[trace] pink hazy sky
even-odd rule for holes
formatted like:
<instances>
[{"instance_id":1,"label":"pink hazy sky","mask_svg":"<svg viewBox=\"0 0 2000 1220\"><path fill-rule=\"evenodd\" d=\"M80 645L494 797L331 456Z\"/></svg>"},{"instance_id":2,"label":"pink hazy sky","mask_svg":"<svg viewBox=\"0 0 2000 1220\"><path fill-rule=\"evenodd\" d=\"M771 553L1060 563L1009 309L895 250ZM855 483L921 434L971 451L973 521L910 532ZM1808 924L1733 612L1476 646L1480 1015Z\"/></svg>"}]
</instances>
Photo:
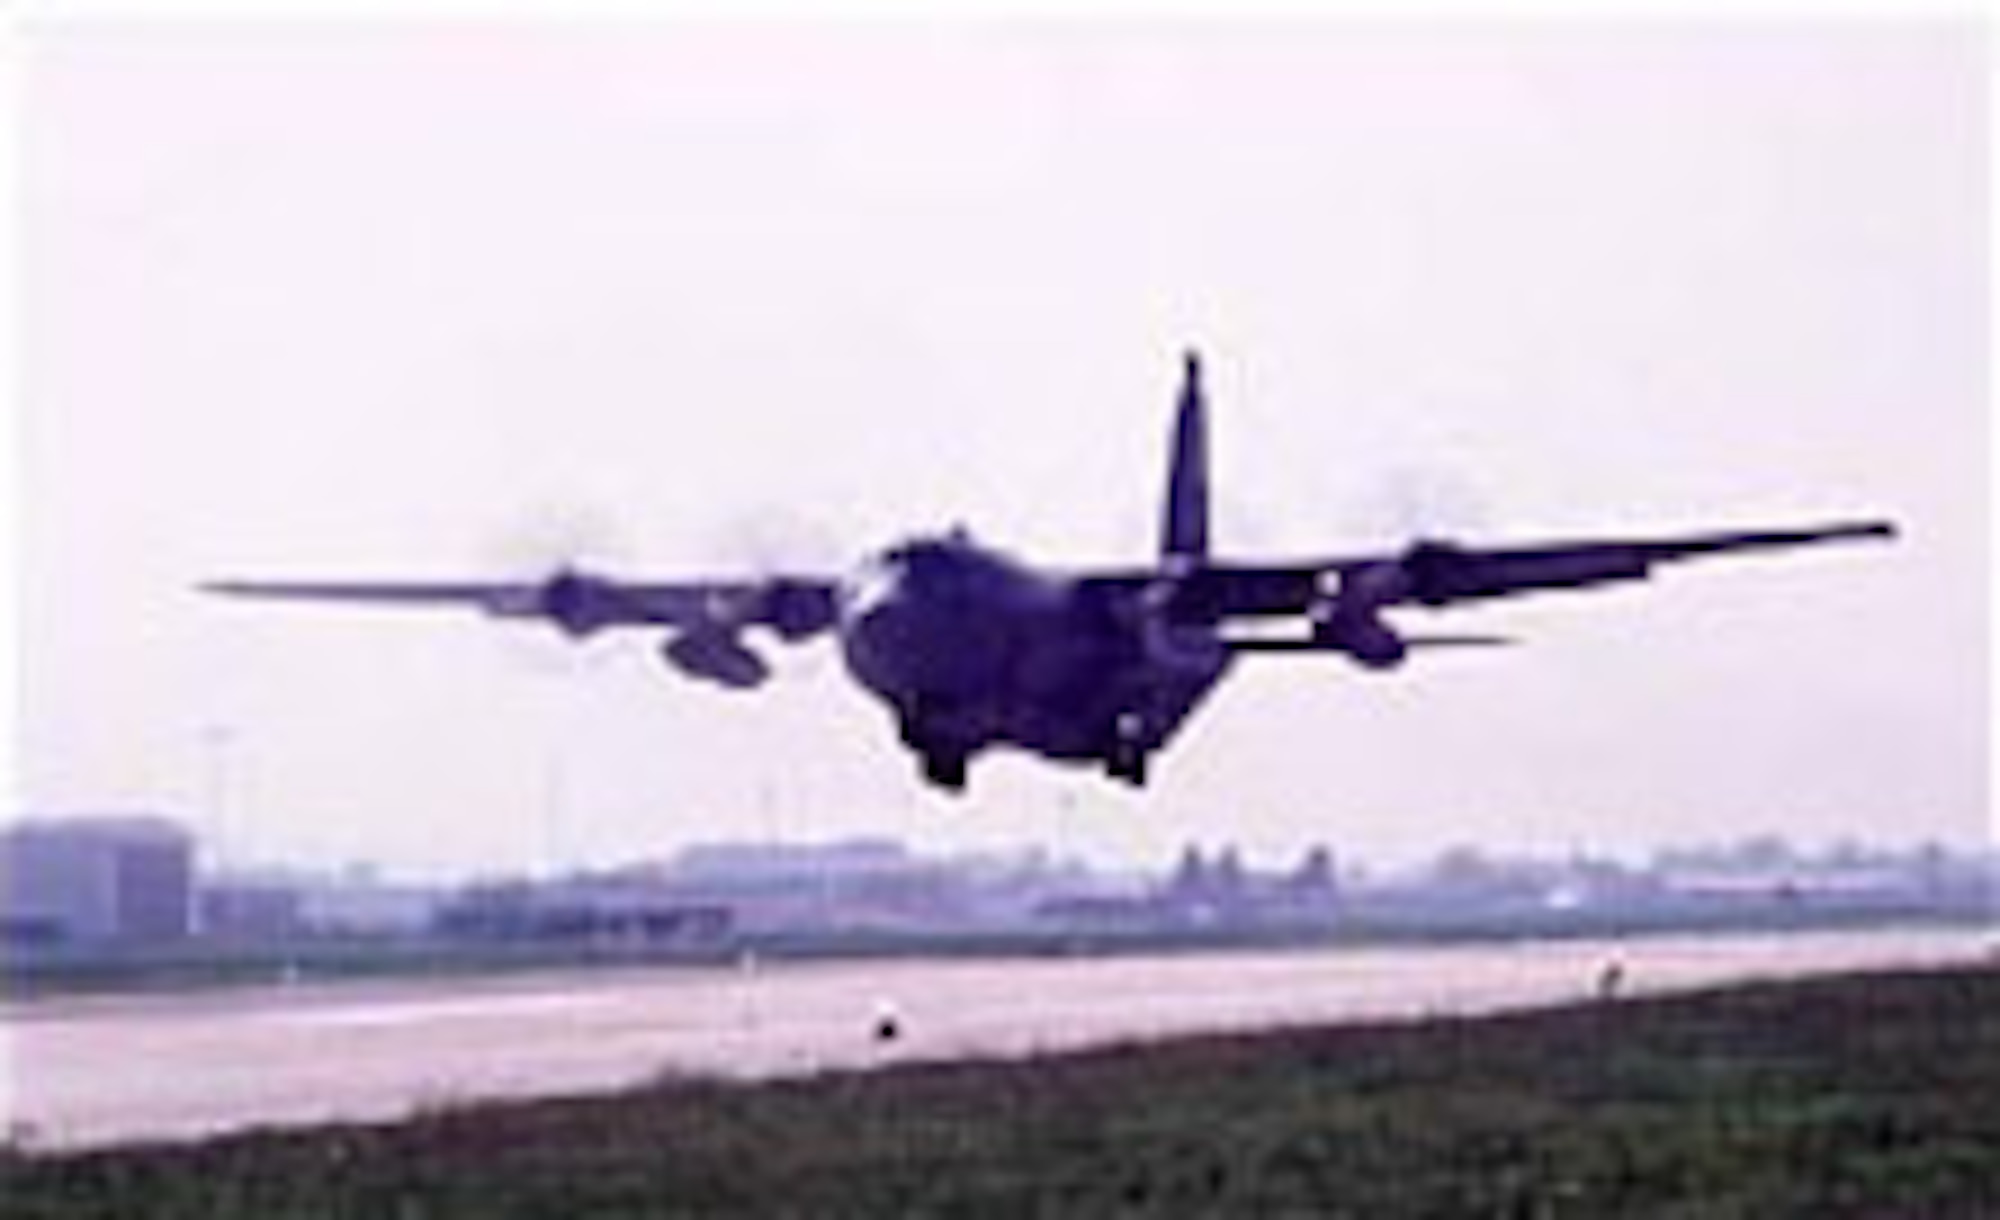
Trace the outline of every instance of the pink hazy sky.
<instances>
[{"instance_id":1,"label":"pink hazy sky","mask_svg":"<svg viewBox=\"0 0 2000 1220\"><path fill-rule=\"evenodd\" d=\"M30 812L142 807L187 813L236 859L355 859L442 870L632 858L700 838L885 833L944 850L1047 841L1101 860L1157 860L1185 840L1234 841L1273 859L1313 842L1390 859L1453 843L1620 851L1746 834L1972 842L1987 830L1986 52L1972 24L1206 22L1174 24L45 24L26 38L21 116L21 797ZM828 643L783 655L775 688L747 697L676 682L638 637L567 656L532 630L476 621L216 604L190 592L198 579L230 575L504 576L569 536L593 532L607 562L650 575L851 560L904 532L964 520L989 540L1056 561L1139 558L1149 551L1178 348L1209 353L1222 548L1251 558L1385 547L1426 529L1490 540L1895 517L1903 542L1675 569L1650 585L1456 613L1436 624L1519 635L1522 648L1427 657L1388 677L1327 661L1245 665L1188 727L1143 795L1010 755L980 763L963 803L922 792L883 712L847 682Z\"/></svg>"}]
</instances>

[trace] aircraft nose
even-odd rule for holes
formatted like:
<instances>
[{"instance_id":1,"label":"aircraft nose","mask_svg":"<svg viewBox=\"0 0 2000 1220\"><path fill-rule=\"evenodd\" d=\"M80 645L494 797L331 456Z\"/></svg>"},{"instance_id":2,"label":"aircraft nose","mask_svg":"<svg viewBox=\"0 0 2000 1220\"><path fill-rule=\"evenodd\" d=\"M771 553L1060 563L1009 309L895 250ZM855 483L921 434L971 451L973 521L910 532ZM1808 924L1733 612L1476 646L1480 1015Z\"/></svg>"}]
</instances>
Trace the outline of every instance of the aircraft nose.
<instances>
[{"instance_id":1,"label":"aircraft nose","mask_svg":"<svg viewBox=\"0 0 2000 1220\"><path fill-rule=\"evenodd\" d=\"M891 566L856 583L843 607L844 635L851 648L863 649L873 660L875 668L907 672L919 667L923 659L935 650L936 616L921 595L920 583L906 569Z\"/></svg>"},{"instance_id":2,"label":"aircraft nose","mask_svg":"<svg viewBox=\"0 0 2000 1220\"><path fill-rule=\"evenodd\" d=\"M879 690L906 682L906 657L915 642L916 624L906 565L886 556L864 566L840 591L841 640L851 668L864 684Z\"/></svg>"},{"instance_id":3,"label":"aircraft nose","mask_svg":"<svg viewBox=\"0 0 2000 1220\"><path fill-rule=\"evenodd\" d=\"M887 551L868 562L848 581L841 594L842 617L851 622L900 617L897 610L920 603L943 603L959 601L965 591L946 559L924 546L910 545Z\"/></svg>"},{"instance_id":4,"label":"aircraft nose","mask_svg":"<svg viewBox=\"0 0 2000 1220\"><path fill-rule=\"evenodd\" d=\"M977 617L940 587L935 574L919 570L919 565L894 561L872 565L851 581L843 596L841 641L848 666L860 683L896 702L957 697L980 681L976 670L982 658L976 639L969 638Z\"/></svg>"},{"instance_id":5,"label":"aircraft nose","mask_svg":"<svg viewBox=\"0 0 2000 1220\"><path fill-rule=\"evenodd\" d=\"M868 563L851 577L839 591L840 618L851 624L858 623L876 613L899 597L905 574L902 564L883 558Z\"/></svg>"}]
</instances>

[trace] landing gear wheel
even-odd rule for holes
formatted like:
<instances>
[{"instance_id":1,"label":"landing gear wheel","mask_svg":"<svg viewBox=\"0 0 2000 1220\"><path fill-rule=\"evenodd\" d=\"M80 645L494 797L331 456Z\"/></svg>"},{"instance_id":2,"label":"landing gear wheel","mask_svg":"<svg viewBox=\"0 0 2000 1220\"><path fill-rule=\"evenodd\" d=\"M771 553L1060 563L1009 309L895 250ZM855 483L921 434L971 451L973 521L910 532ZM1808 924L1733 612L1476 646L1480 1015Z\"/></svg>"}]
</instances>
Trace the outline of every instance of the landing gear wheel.
<instances>
[{"instance_id":1,"label":"landing gear wheel","mask_svg":"<svg viewBox=\"0 0 2000 1220\"><path fill-rule=\"evenodd\" d=\"M1120 716L1114 738L1106 757L1107 770L1110 775L1137 787L1143 787L1146 782L1149 751L1139 738L1143 727L1133 715Z\"/></svg>"},{"instance_id":2,"label":"landing gear wheel","mask_svg":"<svg viewBox=\"0 0 2000 1220\"><path fill-rule=\"evenodd\" d=\"M1144 787L1146 783L1148 756L1144 750L1137 747L1120 745L1107 761L1107 769L1110 775L1135 787Z\"/></svg>"},{"instance_id":3,"label":"landing gear wheel","mask_svg":"<svg viewBox=\"0 0 2000 1220\"><path fill-rule=\"evenodd\" d=\"M921 755L923 774L927 781L944 790L956 793L963 792L967 781L967 755L962 751L935 748L923 751Z\"/></svg>"},{"instance_id":4,"label":"landing gear wheel","mask_svg":"<svg viewBox=\"0 0 2000 1220\"><path fill-rule=\"evenodd\" d=\"M1145 787L1147 775L1148 753L1136 744L1120 742L1113 750L1107 760L1107 770L1110 775L1135 787Z\"/></svg>"}]
</instances>

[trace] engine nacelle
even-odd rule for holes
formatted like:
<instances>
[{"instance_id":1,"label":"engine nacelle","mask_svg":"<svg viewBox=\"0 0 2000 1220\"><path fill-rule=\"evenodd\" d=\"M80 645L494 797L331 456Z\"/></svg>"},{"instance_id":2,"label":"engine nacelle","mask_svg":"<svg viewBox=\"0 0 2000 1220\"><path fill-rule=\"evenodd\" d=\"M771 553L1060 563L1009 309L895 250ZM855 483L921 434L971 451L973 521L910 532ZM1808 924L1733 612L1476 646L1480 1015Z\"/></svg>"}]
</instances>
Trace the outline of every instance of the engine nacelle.
<instances>
[{"instance_id":1,"label":"engine nacelle","mask_svg":"<svg viewBox=\"0 0 2000 1220\"><path fill-rule=\"evenodd\" d=\"M1436 606L1444 604L1454 597L1475 593L1481 588L1477 566L1455 543L1426 539L1413 544L1398 564L1406 577L1408 595L1422 604Z\"/></svg>"},{"instance_id":2,"label":"engine nacelle","mask_svg":"<svg viewBox=\"0 0 2000 1220\"><path fill-rule=\"evenodd\" d=\"M664 659L676 669L689 676L737 689L751 688L762 684L770 675L770 665L731 633L713 630L691 630L671 639L661 649Z\"/></svg>"},{"instance_id":3,"label":"engine nacelle","mask_svg":"<svg viewBox=\"0 0 2000 1220\"><path fill-rule=\"evenodd\" d=\"M567 635L580 640L615 620L622 607L622 599L618 591L599 578L565 567L549 578L536 590L533 600L521 613L538 614L548 619Z\"/></svg>"},{"instance_id":4,"label":"engine nacelle","mask_svg":"<svg viewBox=\"0 0 2000 1220\"><path fill-rule=\"evenodd\" d=\"M779 577L772 580L763 594L762 621L787 642L801 640L833 625L838 613L835 595L822 585Z\"/></svg>"},{"instance_id":5,"label":"engine nacelle","mask_svg":"<svg viewBox=\"0 0 2000 1220\"><path fill-rule=\"evenodd\" d=\"M1339 583L1338 594L1312 611L1316 620L1337 614L1347 616L1373 616L1379 608L1396 604L1412 593L1412 576L1403 560L1385 560L1362 565L1344 574Z\"/></svg>"}]
</instances>

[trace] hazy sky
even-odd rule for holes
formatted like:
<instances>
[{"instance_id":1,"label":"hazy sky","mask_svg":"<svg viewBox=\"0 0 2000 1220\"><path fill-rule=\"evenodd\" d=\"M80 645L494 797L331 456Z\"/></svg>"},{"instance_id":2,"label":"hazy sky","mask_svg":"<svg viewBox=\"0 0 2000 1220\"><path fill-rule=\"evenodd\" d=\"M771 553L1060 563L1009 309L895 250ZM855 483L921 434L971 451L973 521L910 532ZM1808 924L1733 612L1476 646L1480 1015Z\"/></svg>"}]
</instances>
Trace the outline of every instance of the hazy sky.
<instances>
[{"instance_id":1,"label":"hazy sky","mask_svg":"<svg viewBox=\"0 0 2000 1220\"><path fill-rule=\"evenodd\" d=\"M28 45L22 126L22 794L37 812L142 807L189 813L238 859L371 858L414 869L618 859L717 836L891 834L941 849L1048 840L1101 860L1162 858L1184 840L1235 841L1263 860L1317 841L1381 859L1474 839L1501 847L1635 851L1660 841L1743 836L1977 839L1986 820L1986 62L1971 25L1363 24L48 26ZM1519 634L1523 648L1427 656L1386 677L1331 658L1245 664L1188 726L1143 794L1007 753L986 757L964 802L923 791L884 711L848 682L829 641L783 655L775 684L749 697L674 680L640 635L570 653L535 629L440 617L214 603L189 591L208 576L512 576L574 542L639 575L847 562L903 532L964 520L987 539L1052 560L1137 559L1151 550L1178 347L1209 353L1221 549L1274 557L1393 545L1426 528L1487 540L1786 524L1886 513L1906 541L1675 569L1649 585L1456 612L1435 624Z\"/></svg>"}]
</instances>

